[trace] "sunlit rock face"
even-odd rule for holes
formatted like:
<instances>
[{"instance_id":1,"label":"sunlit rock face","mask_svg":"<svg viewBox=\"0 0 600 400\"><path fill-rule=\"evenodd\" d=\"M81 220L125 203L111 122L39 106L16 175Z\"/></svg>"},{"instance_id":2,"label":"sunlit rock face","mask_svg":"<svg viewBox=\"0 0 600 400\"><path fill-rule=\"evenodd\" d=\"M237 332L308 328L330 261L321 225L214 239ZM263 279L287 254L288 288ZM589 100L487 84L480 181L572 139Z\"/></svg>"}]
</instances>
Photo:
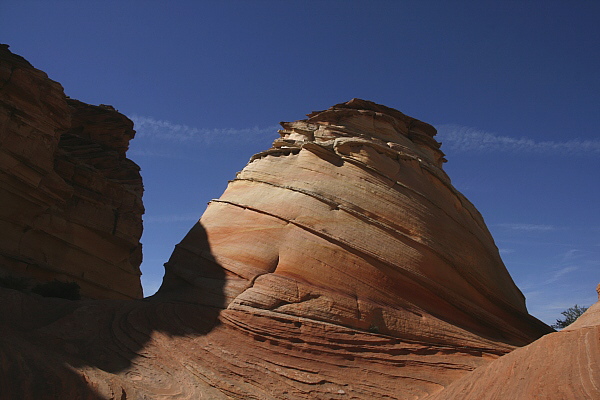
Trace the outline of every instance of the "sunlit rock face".
<instances>
[{"instance_id":1,"label":"sunlit rock face","mask_svg":"<svg viewBox=\"0 0 600 400\"><path fill-rule=\"evenodd\" d=\"M60 84L49 79L45 73L32 67L25 59L11 53L6 45L1 45L0 53L0 274L30 278L33 284L55 279L76 282L81 286L81 295L90 298L142 298L139 266L141 262L142 200L143 188L138 166L125 156L129 141L134 135L133 122L109 106L93 106L66 97Z\"/></svg>"},{"instance_id":2,"label":"sunlit rock face","mask_svg":"<svg viewBox=\"0 0 600 400\"><path fill-rule=\"evenodd\" d=\"M200 221L206 230L208 241L203 243L191 232L177 247L166 267L167 273L159 295L173 294L179 298L215 304L215 288L225 286L220 301L230 310L300 317L399 338L453 346L467 346L498 354L527 343L549 329L527 313L523 296L510 277L481 216L469 201L456 190L442 169L444 158L433 127L390 108L367 101L354 99L323 111L310 113L306 120L284 123L272 148L254 156L218 200L212 201ZM225 271L223 284L218 284L212 268L202 268L208 257Z\"/></svg>"},{"instance_id":3,"label":"sunlit rock face","mask_svg":"<svg viewBox=\"0 0 600 400\"><path fill-rule=\"evenodd\" d=\"M542 337L529 345L518 349L484 366L478 368L427 399L432 400L460 399L469 400L514 399L567 399L571 400L586 399L600 399L600 285L597 286L599 300L571 325L559 332Z\"/></svg>"}]
</instances>

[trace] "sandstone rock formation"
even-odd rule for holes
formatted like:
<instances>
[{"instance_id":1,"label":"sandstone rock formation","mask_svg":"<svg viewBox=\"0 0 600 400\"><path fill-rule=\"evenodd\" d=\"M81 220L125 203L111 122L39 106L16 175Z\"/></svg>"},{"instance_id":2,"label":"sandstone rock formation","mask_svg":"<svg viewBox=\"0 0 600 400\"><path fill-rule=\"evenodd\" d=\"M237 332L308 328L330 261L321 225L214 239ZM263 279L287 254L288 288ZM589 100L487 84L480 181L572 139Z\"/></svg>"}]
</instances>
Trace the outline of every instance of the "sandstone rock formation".
<instances>
[{"instance_id":1,"label":"sandstone rock formation","mask_svg":"<svg viewBox=\"0 0 600 400\"><path fill-rule=\"evenodd\" d=\"M209 305L222 304L230 310L302 317L405 339L452 346L471 347L494 354L502 354L547 332L547 327L527 314L523 295L514 284L480 215L470 202L455 189L442 169L443 155L434 139L435 129L398 111L367 101L355 99L321 112L312 112L307 120L285 123L272 148L255 156L230 184L221 198L212 202L200 220L209 239L205 244L192 231L177 247L166 267L166 277L158 294ZM204 267L209 249L224 272L223 281L217 284L213 269ZM223 298L214 295L213 286L224 286Z\"/></svg>"},{"instance_id":2,"label":"sandstone rock formation","mask_svg":"<svg viewBox=\"0 0 600 400\"><path fill-rule=\"evenodd\" d=\"M142 294L140 279L141 243L143 205L141 200L143 189L138 166L126 158L127 143L134 136L133 123L110 106L92 106L66 97L60 84L49 79L45 73L34 68L24 59L11 53L5 44L0 49L0 203L0 276L8 275L31 278L35 283L54 279L78 282L83 296L91 298L141 298Z\"/></svg>"},{"instance_id":3,"label":"sandstone rock formation","mask_svg":"<svg viewBox=\"0 0 600 400\"><path fill-rule=\"evenodd\" d=\"M284 126L272 148L253 157L219 199L212 202L200 220L176 248L166 266L165 281L157 294L147 299L67 301L0 289L0 399L380 399L422 399L450 392L461 379L503 360L502 356L552 330L527 313L523 297L510 278L480 214L452 185L442 169L443 157L431 126L382 105L355 99ZM54 151L44 159L26 157L28 149L1 149L17 161L2 163L2 195L28 207L18 216L5 212L0 220L15 233L0 233L17 242L31 230L51 241L62 226L66 232L94 232L101 243L130 243L129 254L137 254L137 242L129 241L141 203L125 201L117 206L115 199L134 199L126 196L142 193L132 165L123 158L131 128L121 131L123 119L106 107L93 107L74 101L62 102L60 87L17 56L3 55L15 65L10 82L36 82L9 90L2 134L16 132L32 141L38 136L45 139L36 146ZM94 254L92 248L63 235L58 254ZM103 225L109 210L117 210L116 225ZM106 184L103 193L119 193L115 196L97 196L98 185ZM106 265L101 258L93 266Z\"/></svg>"},{"instance_id":4,"label":"sandstone rock formation","mask_svg":"<svg viewBox=\"0 0 600 400\"><path fill-rule=\"evenodd\" d=\"M559 332L545 336L526 347L520 348L466 375L435 395L426 398L430 400L462 399L469 400L504 399L561 399L568 400L591 399L600 399L600 285L597 286L599 300L571 325Z\"/></svg>"}]
</instances>

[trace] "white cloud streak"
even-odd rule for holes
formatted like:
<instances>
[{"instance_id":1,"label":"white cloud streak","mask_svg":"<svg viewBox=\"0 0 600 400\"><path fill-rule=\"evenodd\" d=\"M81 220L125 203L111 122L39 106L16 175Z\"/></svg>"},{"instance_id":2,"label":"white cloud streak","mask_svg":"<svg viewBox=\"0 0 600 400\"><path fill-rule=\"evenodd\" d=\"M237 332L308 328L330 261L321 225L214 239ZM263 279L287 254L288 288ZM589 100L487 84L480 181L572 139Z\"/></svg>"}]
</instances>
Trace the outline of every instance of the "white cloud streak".
<instances>
[{"instance_id":1,"label":"white cloud streak","mask_svg":"<svg viewBox=\"0 0 600 400\"><path fill-rule=\"evenodd\" d=\"M501 255L505 255L515 253L515 249L501 248L500 247L499 252Z\"/></svg>"},{"instance_id":2,"label":"white cloud streak","mask_svg":"<svg viewBox=\"0 0 600 400\"><path fill-rule=\"evenodd\" d=\"M239 129L229 128L216 128L212 129L191 127L187 125L178 124L168 121L142 116L134 115L130 117L133 122L138 137L182 143L191 142L200 142L206 144L217 142L233 140L253 140L258 137L268 135L274 138L278 127L274 126L263 128L256 127Z\"/></svg>"},{"instance_id":3,"label":"white cloud streak","mask_svg":"<svg viewBox=\"0 0 600 400\"><path fill-rule=\"evenodd\" d=\"M469 127L451 124L447 124L438 126L438 139L444 143L443 149L448 150L468 152L495 152L532 153L547 155L556 155L561 154L568 155L581 154L585 153L590 154L600 154L600 140L588 140L574 139L566 141L538 141L527 138L517 138L498 135Z\"/></svg>"},{"instance_id":4,"label":"white cloud streak","mask_svg":"<svg viewBox=\"0 0 600 400\"><path fill-rule=\"evenodd\" d=\"M191 157L184 156L180 154L172 153L174 152L155 151L144 149L130 149L127 153L128 157L154 157L174 159L178 159L182 160L187 159L191 159Z\"/></svg>"},{"instance_id":5,"label":"white cloud streak","mask_svg":"<svg viewBox=\"0 0 600 400\"><path fill-rule=\"evenodd\" d=\"M556 282L563 276L571 272L575 271L579 269L579 267L573 266L567 266L554 271L553 270L550 277L541 283L541 285L547 285Z\"/></svg>"},{"instance_id":6,"label":"white cloud streak","mask_svg":"<svg viewBox=\"0 0 600 400\"><path fill-rule=\"evenodd\" d=\"M554 322L560 316L560 312L576 304L588 306L596 301L596 293L594 289L597 282L599 261L597 252L586 251L575 247L554 256L555 264L547 267L534 274L529 275L519 286L527 299L527 307L532 314L549 324Z\"/></svg>"},{"instance_id":7,"label":"white cloud streak","mask_svg":"<svg viewBox=\"0 0 600 400\"><path fill-rule=\"evenodd\" d=\"M550 225L533 224L515 223L503 223L494 225L496 226L507 229L519 231L534 232L534 231L541 232L553 231L557 229L554 226Z\"/></svg>"}]
</instances>

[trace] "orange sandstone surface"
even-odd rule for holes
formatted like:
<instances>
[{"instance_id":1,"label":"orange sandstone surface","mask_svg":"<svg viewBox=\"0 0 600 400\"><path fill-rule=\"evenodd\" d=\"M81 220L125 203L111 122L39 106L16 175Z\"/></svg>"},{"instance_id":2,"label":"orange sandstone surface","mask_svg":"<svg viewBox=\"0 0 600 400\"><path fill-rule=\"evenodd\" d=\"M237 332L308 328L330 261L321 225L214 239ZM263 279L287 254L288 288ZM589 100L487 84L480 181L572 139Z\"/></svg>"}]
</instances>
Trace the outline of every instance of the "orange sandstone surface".
<instances>
[{"instance_id":1,"label":"orange sandstone surface","mask_svg":"<svg viewBox=\"0 0 600 400\"><path fill-rule=\"evenodd\" d=\"M548 332L548 328L527 313L523 296L510 277L481 216L469 201L455 189L442 169L443 155L434 139L435 129L398 111L367 101L355 99L321 112L312 112L307 120L285 123L271 149L253 156L249 163L230 184L220 199L211 202L200 221L207 237L205 242L192 230L177 247L166 266L166 276L158 295L209 305L219 305L230 310L305 318L400 338L459 347L471 347L485 353L501 354Z\"/></svg>"},{"instance_id":2,"label":"orange sandstone surface","mask_svg":"<svg viewBox=\"0 0 600 400\"><path fill-rule=\"evenodd\" d=\"M488 388L491 398L564 398L560 397L529 397L541 383L585 386L579 398L593 398L597 387L598 331L595 305L577 327L540 338L553 330L527 313L523 296L511 279L479 212L453 186L442 168L444 158L433 127L385 106L357 99L311 114L305 120L283 123L273 147L254 156L218 200L213 200L200 219L176 247L165 268L164 282L157 294L146 299L67 301L0 289L0 399L442 399L485 398ZM71 101L52 125L40 123L39 135L69 130L79 138L96 141L107 131L88 127L101 109ZM548 345L561 347L556 352L568 357L587 354L572 373L584 377L577 381L543 376ZM128 169L111 164L109 181L130 182ZM122 136L109 134L110 150L122 155L128 146ZM78 119L70 115L80 107L89 114ZM535 362L540 373L531 375L527 362ZM58 114L45 110L36 114L40 118ZM98 282L116 279L107 272ZM514 379L531 382L527 387Z\"/></svg>"},{"instance_id":3,"label":"orange sandstone surface","mask_svg":"<svg viewBox=\"0 0 600 400\"><path fill-rule=\"evenodd\" d=\"M598 287L599 301L593 305L571 325L561 331L547 335L527 346L518 349L466 375L435 395L426 398L430 400L463 399L468 400L519 399L554 399L559 400L600 399L600 284Z\"/></svg>"}]
</instances>

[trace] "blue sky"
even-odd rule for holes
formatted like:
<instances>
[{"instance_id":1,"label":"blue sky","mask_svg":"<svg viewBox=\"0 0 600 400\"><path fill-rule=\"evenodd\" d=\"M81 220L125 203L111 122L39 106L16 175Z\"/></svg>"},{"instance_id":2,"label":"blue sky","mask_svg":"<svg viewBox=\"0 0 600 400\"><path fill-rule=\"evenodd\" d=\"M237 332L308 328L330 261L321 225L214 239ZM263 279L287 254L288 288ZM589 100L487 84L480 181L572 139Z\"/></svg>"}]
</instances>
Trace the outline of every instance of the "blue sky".
<instances>
[{"instance_id":1,"label":"blue sky","mask_svg":"<svg viewBox=\"0 0 600 400\"><path fill-rule=\"evenodd\" d=\"M161 282L163 267L176 244L199 217L210 199L219 197L226 185L254 154L269 147L276 134L278 122L302 119L306 113L357 97L385 104L436 126L449 162L444 166L455 184L480 210L515 281L527 297L529 312L550 324L573 304L589 305L596 300L595 287L600 280L600 131L600 3L593 1L203 1L40 2L4 0L0 4L0 40L64 86L67 95L92 104L111 104L135 121L138 132L128 155L141 166L146 189L143 278L146 295L152 294Z\"/></svg>"}]
</instances>

